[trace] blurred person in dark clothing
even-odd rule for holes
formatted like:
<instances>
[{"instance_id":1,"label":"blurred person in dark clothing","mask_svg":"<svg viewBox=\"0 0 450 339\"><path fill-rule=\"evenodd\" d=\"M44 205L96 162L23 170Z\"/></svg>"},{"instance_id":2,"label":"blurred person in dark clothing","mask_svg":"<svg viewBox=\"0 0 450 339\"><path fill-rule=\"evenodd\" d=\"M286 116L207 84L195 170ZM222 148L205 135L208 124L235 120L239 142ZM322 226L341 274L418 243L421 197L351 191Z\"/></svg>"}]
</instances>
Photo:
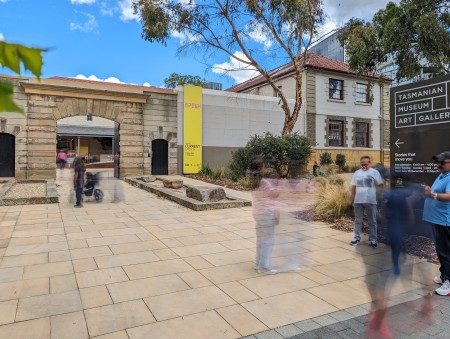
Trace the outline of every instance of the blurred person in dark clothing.
<instances>
[{"instance_id":1,"label":"blurred person in dark clothing","mask_svg":"<svg viewBox=\"0 0 450 339\"><path fill-rule=\"evenodd\" d=\"M74 172L73 181L76 197L76 203L74 206L75 208L79 208L83 207L82 200L82 196L84 185L86 181L86 168L84 164L81 159L78 155L75 159L74 164Z\"/></svg>"}]
</instances>

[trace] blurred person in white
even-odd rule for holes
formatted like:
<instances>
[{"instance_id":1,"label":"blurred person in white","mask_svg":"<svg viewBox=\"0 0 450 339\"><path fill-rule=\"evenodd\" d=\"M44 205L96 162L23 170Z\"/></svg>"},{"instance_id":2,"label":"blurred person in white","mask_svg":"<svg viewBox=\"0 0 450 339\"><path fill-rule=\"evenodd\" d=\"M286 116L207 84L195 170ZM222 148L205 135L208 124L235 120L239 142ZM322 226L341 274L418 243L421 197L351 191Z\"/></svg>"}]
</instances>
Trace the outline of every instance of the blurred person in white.
<instances>
[{"instance_id":1,"label":"blurred person in white","mask_svg":"<svg viewBox=\"0 0 450 339\"><path fill-rule=\"evenodd\" d=\"M274 200L279 196L279 192L276 187L277 181L263 177L264 174L265 164L263 160L254 160L251 165L252 172L258 182L258 188L252 192L253 198L253 215L255 222L257 240L256 253L256 265L255 269L262 273L271 274L279 272L272 267L272 252L274 244L275 226L279 221L279 212L275 206Z\"/></svg>"},{"instance_id":2,"label":"blurred person in white","mask_svg":"<svg viewBox=\"0 0 450 339\"><path fill-rule=\"evenodd\" d=\"M369 156L362 156L360 160L361 169L357 170L354 174L351 181L352 189L352 193L350 199L350 204L354 206L355 221L354 228L354 236L350 243L352 246L356 245L360 242L364 211L366 211L369 227L369 236L370 246L375 249L378 245L377 236L377 210L376 187L383 187L384 181L379 172L371 167L371 160Z\"/></svg>"}]
</instances>

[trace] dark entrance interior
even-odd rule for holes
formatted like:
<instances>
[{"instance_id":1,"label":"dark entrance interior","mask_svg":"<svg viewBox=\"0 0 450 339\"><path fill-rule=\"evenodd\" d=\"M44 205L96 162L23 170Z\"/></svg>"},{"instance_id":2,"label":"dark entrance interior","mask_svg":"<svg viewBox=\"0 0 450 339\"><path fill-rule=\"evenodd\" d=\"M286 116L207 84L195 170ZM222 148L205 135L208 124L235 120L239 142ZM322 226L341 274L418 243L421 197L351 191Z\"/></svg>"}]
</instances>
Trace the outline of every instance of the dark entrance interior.
<instances>
[{"instance_id":1,"label":"dark entrance interior","mask_svg":"<svg viewBox=\"0 0 450 339\"><path fill-rule=\"evenodd\" d=\"M15 136L10 134L4 133L0 133L0 177L15 177Z\"/></svg>"},{"instance_id":2,"label":"dark entrance interior","mask_svg":"<svg viewBox=\"0 0 450 339\"><path fill-rule=\"evenodd\" d=\"M151 173L154 175L168 175L168 141L161 139L156 139L152 141L152 158Z\"/></svg>"},{"instance_id":3,"label":"dark entrance interior","mask_svg":"<svg viewBox=\"0 0 450 339\"><path fill-rule=\"evenodd\" d=\"M114 177L121 179L120 172L120 124L116 122L115 121L114 134L113 143L112 148L113 146L114 162Z\"/></svg>"}]
</instances>

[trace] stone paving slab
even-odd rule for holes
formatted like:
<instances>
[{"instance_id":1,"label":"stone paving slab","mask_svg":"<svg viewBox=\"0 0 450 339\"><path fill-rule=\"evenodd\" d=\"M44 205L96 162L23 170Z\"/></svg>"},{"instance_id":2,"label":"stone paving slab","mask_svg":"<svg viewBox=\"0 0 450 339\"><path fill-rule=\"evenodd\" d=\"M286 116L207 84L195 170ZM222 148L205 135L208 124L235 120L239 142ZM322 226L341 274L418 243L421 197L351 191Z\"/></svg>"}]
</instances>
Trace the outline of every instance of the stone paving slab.
<instances>
[{"instance_id":1,"label":"stone paving slab","mask_svg":"<svg viewBox=\"0 0 450 339\"><path fill-rule=\"evenodd\" d=\"M301 271L265 276L254 269L256 236L251 207L198 211L194 211L119 181L104 172L101 187L105 194L102 204L86 198L82 209L73 208L74 195L70 170L65 170L57 177L59 204L0 206L0 338L103 338L114 339L147 338L303 338L364 338L372 299L367 287L377 283L377 276L389 271L389 251L382 243L375 251L368 246L364 237L361 246L352 247L348 245L350 234L330 229L328 224L295 219L296 211L311 203L313 196L304 192L287 194L280 198L281 221L276 230L274 265L280 265L293 261L301 266ZM414 258L407 258L406 263L410 269L402 284L394 285L389 303L392 324L413 320L419 307L410 300L420 300L435 285L428 285L437 270L436 266ZM434 297L440 304L435 325L393 329L397 337L442 337L449 331L450 299ZM248 192L230 192L243 199L252 199Z\"/></svg>"}]
</instances>

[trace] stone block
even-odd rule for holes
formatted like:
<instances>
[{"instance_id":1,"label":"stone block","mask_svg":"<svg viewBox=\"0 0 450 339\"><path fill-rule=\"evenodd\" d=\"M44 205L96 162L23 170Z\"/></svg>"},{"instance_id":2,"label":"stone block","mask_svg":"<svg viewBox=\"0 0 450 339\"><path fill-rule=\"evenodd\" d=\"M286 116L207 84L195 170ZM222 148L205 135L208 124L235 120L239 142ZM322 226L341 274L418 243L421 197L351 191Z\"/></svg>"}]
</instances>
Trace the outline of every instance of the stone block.
<instances>
[{"instance_id":1,"label":"stone block","mask_svg":"<svg viewBox=\"0 0 450 339\"><path fill-rule=\"evenodd\" d=\"M175 178L177 179L171 178L165 178L164 177L163 182L164 187L168 188L177 189L182 187L183 186L183 182L181 179Z\"/></svg>"},{"instance_id":2,"label":"stone block","mask_svg":"<svg viewBox=\"0 0 450 339\"><path fill-rule=\"evenodd\" d=\"M217 187L219 188L203 188L189 187L186 189L186 193L187 197L200 201L205 202L214 202L222 200L226 198L226 194L223 188Z\"/></svg>"},{"instance_id":3,"label":"stone block","mask_svg":"<svg viewBox=\"0 0 450 339\"><path fill-rule=\"evenodd\" d=\"M142 181L145 182L152 182L156 181L156 178L153 176L143 176L145 177L137 178L137 179Z\"/></svg>"}]
</instances>

